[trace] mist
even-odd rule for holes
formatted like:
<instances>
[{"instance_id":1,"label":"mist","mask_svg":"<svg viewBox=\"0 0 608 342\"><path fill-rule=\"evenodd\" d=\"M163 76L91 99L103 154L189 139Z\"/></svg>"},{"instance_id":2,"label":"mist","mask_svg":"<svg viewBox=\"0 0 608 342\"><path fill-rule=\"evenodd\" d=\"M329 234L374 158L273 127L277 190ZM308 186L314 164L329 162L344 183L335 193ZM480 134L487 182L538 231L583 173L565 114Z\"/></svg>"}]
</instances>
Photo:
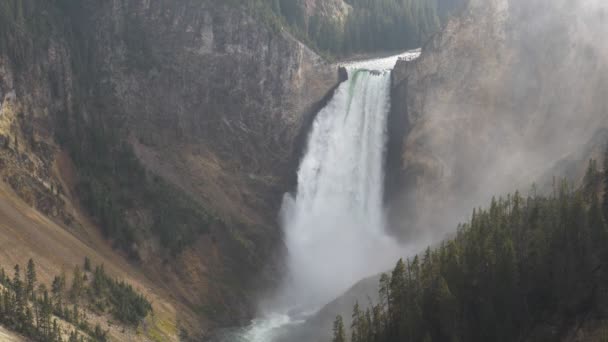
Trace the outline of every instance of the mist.
<instances>
[{"instance_id":1,"label":"mist","mask_svg":"<svg viewBox=\"0 0 608 342\"><path fill-rule=\"evenodd\" d=\"M557 163L574 155L584 159L594 156L580 156L582 149L603 128L608 126L608 57L607 53L608 22L605 15L608 4L597 1L498 0L489 2L472 0L462 19L449 22L445 33L434 38L423 50L422 57L409 67L407 109L411 130L404 140L402 171L407 185L389 206L389 215L392 228L414 249L440 241L454 231L458 223L465 221L475 207L487 206L493 196L504 196L517 190L527 196L536 182L536 191L551 191L551 177L565 177L553 169ZM586 165L583 161L571 174L576 176L568 181L576 183L582 176Z\"/></svg>"},{"instance_id":2,"label":"mist","mask_svg":"<svg viewBox=\"0 0 608 342\"><path fill-rule=\"evenodd\" d=\"M285 194L281 215L281 222L285 233L287 274L280 293L276 296L274 306L298 312L314 312L335 298L361 279L385 270L403 254L403 249L386 233L383 203L384 165L387 135L386 127L390 104L390 71L399 57L395 56L368 62L357 62L346 65L350 78L340 85L328 105L318 113L309 136L306 150L298 171L298 186L296 194ZM411 59L417 56L418 51L406 55Z\"/></svg>"}]
</instances>

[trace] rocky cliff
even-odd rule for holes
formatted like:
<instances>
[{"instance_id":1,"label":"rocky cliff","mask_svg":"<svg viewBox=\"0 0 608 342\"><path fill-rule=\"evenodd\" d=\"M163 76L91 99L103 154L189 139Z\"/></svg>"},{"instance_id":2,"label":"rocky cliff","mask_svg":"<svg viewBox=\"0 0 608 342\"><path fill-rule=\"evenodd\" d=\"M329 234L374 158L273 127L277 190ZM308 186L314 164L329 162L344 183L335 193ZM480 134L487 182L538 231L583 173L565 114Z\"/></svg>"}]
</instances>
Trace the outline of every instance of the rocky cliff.
<instances>
[{"instance_id":1,"label":"rocky cliff","mask_svg":"<svg viewBox=\"0 0 608 342\"><path fill-rule=\"evenodd\" d=\"M533 182L559 160L582 149L599 128L607 126L608 104L604 95L608 89L608 49L603 39L608 31L606 20L606 5L596 1L577 2L536 0L532 1L508 0L483 1L471 0L463 15L450 19L441 33L434 36L424 47L420 59L410 63L400 62L396 68L393 82L396 101L393 105L393 119L403 123L403 142L392 147L392 153L399 156L394 177L400 181L401 189L392 194L392 222L395 227L406 235L434 239L463 219L473 208L487 202L488 197L519 189L527 192Z\"/></svg>"},{"instance_id":2,"label":"rocky cliff","mask_svg":"<svg viewBox=\"0 0 608 342\"><path fill-rule=\"evenodd\" d=\"M124 6L114 3L91 11L95 24L92 30L102 75L100 81L110 84L117 102L125 113L129 138L137 156L146 169L170 182L222 220L221 226L213 229L211 236L221 244L218 250L221 260L209 265L206 247L192 248L192 257L183 260L183 264L195 264L203 274L206 267L216 268L216 272L232 277L239 274L258 278L262 265L269 264L271 252L280 249L278 227L275 221L282 195L288 187L288 177L297 165L291 163L295 142L307 115L337 82L337 71L286 32L261 25L255 18L236 7L209 2L191 1L150 3L144 1ZM197 293L190 290L200 288L187 274L176 280L176 286L186 289L187 297L205 301L210 293ZM150 215L138 213L136 225L147 225ZM226 318L243 317L230 311ZM146 245L142 254L154 254L154 246L151 253ZM143 36L129 37L133 32L138 32ZM195 276L197 282L206 281Z\"/></svg>"},{"instance_id":3,"label":"rocky cliff","mask_svg":"<svg viewBox=\"0 0 608 342\"><path fill-rule=\"evenodd\" d=\"M30 1L22 5L6 4L0 19L3 29L0 50L0 120L2 176L20 198L84 241L96 231L103 231L107 240L138 269L144 270L150 283L168 293L168 300L188 306L179 319L194 322L193 311L201 315L204 328L212 324L232 324L253 315L252 294L278 274L273 261L273 251L280 250L280 231L275 220L283 192L288 190L296 165L292 157L303 128L317 105L338 81L337 71L288 33L237 2L143 1L82 1L78 3Z\"/></svg>"}]
</instances>

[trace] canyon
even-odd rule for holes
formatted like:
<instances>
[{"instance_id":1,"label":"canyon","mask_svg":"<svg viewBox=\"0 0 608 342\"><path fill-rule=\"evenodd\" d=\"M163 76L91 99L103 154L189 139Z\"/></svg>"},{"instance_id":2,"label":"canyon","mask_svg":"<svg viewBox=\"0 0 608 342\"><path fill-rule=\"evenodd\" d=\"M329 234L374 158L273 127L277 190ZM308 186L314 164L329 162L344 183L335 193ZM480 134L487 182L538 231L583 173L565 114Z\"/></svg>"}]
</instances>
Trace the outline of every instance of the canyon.
<instances>
[{"instance_id":1,"label":"canyon","mask_svg":"<svg viewBox=\"0 0 608 342\"><path fill-rule=\"evenodd\" d=\"M197 341L208 337L220 327L247 325L259 312L259 300L276 293L286 272L286 239L279 215L285 193L294 196L300 187L297 173L317 116L354 76L309 44L290 26L256 6L238 1L186 0L81 1L77 2L28 0L19 8L8 2L0 8L0 241L0 264L8 269L33 257L40 261L40 278L46 281L88 256L142 291L154 303L154 316L146 318L144 331L107 326L113 339L178 340L182 334ZM446 18L441 30L424 43L418 60L399 60L389 78L390 107L386 119L387 136L384 167L384 194L375 213L386 210L386 230L408 251L417 252L452 235L458 222L465 221L472 209L489 201L492 196L516 190L527 191L536 181L541 191L551 191L551 178L565 176L580 184L588 158L600 159L608 125L608 76L606 6L598 1L532 0L472 0L441 5ZM308 321L325 338L335 315L351 309L354 297L363 302L377 290L376 278L359 284ZM349 3L339 0L303 1L306 22L315 16L344 19L351 9Z\"/></svg>"}]
</instances>

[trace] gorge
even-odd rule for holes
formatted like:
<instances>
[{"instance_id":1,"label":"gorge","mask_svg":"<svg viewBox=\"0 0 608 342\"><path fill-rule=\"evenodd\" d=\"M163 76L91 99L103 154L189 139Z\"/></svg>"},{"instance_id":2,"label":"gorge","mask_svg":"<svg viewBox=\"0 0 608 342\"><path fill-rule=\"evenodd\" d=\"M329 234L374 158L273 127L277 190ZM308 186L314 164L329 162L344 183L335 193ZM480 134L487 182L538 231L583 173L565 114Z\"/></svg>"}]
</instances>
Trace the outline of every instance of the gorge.
<instances>
[{"instance_id":1,"label":"gorge","mask_svg":"<svg viewBox=\"0 0 608 342\"><path fill-rule=\"evenodd\" d=\"M225 0L5 1L0 3L0 267L10 271L35 259L39 283L49 287L62 273L67 287L51 300L56 304L80 304L77 296L63 302L83 260L104 266L109 278L124 281L152 305L131 325L114 322L111 307L83 300L80 305L111 341L204 341L229 328L228 340L261 341L314 342L331 340L333 318L341 314L348 329L353 305L358 301L363 309L378 301L378 274L391 268L399 260L451 239L459 222L468 222L472 209L492 202L492 197L519 190L545 194L556 190L556 179L567 178L575 189L585 186L587 165L601 165L608 133L608 92L607 5L600 0ZM546 319L548 340L558 340L565 335L600 331L601 321L581 310L569 320ZM377 54L385 56L419 46L422 50L374 61L339 62ZM65 341L76 327L62 310L57 317ZM13 317L0 309L2 328L23 333L28 329L2 322ZM85 294L93 291L94 271L85 271ZM0 290L14 291L12 278L2 276Z\"/></svg>"}]
</instances>

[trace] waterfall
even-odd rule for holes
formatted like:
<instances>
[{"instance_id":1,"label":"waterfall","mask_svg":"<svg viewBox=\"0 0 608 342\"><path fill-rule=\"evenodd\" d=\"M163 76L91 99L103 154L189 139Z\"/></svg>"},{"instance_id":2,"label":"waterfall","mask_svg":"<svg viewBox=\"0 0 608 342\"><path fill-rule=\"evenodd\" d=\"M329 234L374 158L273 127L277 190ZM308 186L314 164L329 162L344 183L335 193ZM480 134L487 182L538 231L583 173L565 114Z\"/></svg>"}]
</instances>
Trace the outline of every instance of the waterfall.
<instances>
[{"instance_id":1,"label":"waterfall","mask_svg":"<svg viewBox=\"0 0 608 342\"><path fill-rule=\"evenodd\" d=\"M377 252L386 249L394 250L392 241L384 235L383 199L383 169L387 118L390 102L390 71L378 72L354 68L349 71L349 79L338 88L333 98L318 115L313 125L306 152L299 169L297 194L295 198L286 195L283 207L283 223L288 251L287 263L289 272L286 287L291 306L303 309L313 309L328 302L357 281L387 266L384 256L393 261L395 256Z\"/></svg>"},{"instance_id":2,"label":"waterfall","mask_svg":"<svg viewBox=\"0 0 608 342\"><path fill-rule=\"evenodd\" d=\"M359 280L386 270L398 259L401 251L396 242L386 234L383 207L384 163L387 134L387 122L390 106L391 70L399 57L412 59L418 56L419 50L402 55L381 59L345 64L349 78L336 89L332 99L317 115L312 126L305 153L298 171L298 184L296 196L286 193L281 214L287 249L286 264L289 270L282 291L277 295L272 313L254 321L249 329L240 335L240 341L272 341L273 331L302 319L338 296Z\"/></svg>"},{"instance_id":3,"label":"waterfall","mask_svg":"<svg viewBox=\"0 0 608 342\"><path fill-rule=\"evenodd\" d=\"M282 212L286 243L288 249L287 264L289 272L284 295L288 306L303 310L314 310L330 301L361 279L387 269L399 257L399 247L385 232L383 204L384 162L387 137L387 125L390 103L391 70L399 57L412 59L419 55L417 51L387 58L346 64L349 78L339 86L330 102L318 114L313 124L306 150L298 171L298 186L295 198L289 194L285 196Z\"/></svg>"}]
</instances>

